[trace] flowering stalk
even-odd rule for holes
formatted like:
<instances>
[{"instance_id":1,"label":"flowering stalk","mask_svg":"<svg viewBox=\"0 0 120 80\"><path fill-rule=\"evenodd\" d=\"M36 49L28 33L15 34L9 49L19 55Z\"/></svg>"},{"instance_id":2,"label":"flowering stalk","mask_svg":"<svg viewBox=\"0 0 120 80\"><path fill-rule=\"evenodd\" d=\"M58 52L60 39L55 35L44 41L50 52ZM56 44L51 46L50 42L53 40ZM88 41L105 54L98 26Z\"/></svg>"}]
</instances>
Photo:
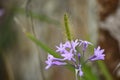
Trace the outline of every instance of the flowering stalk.
<instances>
[{"instance_id":1,"label":"flowering stalk","mask_svg":"<svg viewBox=\"0 0 120 80\"><path fill-rule=\"evenodd\" d=\"M96 48L94 48L94 54L92 56L88 57L88 59L84 61L84 55L89 45L93 45L93 44L87 41L80 40L76 39L77 40L67 41L64 43L60 43L60 45L55 47L58 49L56 49L56 53L62 56L60 57L62 58L56 58L49 54L48 55L47 61L46 62L47 66L44 68L47 69L54 65L61 66L67 65L68 64L73 65L74 68L76 73L76 80L78 80L78 76L82 77L84 74L83 70L82 72L82 66L83 68L85 63L86 65L86 62L90 61L92 62L98 60L104 60L105 54L102 53L104 53L104 49L100 49L100 46L99 46ZM84 52L83 53L81 57L81 53L80 53L75 49L78 47L80 47L81 45L82 51L80 52ZM81 63L81 61L83 58L83 63Z\"/></svg>"},{"instance_id":2,"label":"flowering stalk","mask_svg":"<svg viewBox=\"0 0 120 80\"><path fill-rule=\"evenodd\" d=\"M68 40L71 41L71 36L69 26L68 21L68 17L66 13L64 16L64 22L65 26L66 34Z\"/></svg>"}]
</instances>

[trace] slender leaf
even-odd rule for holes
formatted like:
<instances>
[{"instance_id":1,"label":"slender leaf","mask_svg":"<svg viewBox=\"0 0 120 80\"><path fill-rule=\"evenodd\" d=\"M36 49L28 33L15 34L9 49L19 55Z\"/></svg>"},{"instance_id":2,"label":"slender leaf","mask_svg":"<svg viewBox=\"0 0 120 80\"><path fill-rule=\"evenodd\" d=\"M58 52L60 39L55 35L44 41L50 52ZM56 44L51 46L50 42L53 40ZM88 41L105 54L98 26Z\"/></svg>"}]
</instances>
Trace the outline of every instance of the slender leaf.
<instances>
[{"instance_id":1,"label":"slender leaf","mask_svg":"<svg viewBox=\"0 0 120 80\"><path fill-rule=\"evenodd\" d=\"M42 42L37 39L32 35L29 33L25 34L27 35L27 37L37 44L37 45L47 52L55 57L58 57L59 59L60 55L55 52L55 51L51 49L46 45L42 43Z\"/></svg>"},{"instance_id":2,"label":"slender leaf","mask_svg":"<svg viewBox=\"0 0 120 80\"><path fill-rule=\"evenodd\" d=\"M92 71L91 66L85 65L84 64L83 69L84 74L83 78L80 79L83 80L99 80L98 76L94 73Z\"/></svg>"},{"instance_id":3,"label":"slender leaf","mask_svg":"<svg viewBox=\"0 0 120 80\"><path fill-rule=\"evenodd\" d=\"M112 78L109 72L108 73L108 69L106 67L104 62L102 61L98 61L98 64L100 68L103 73L104 77L105 75L106 80L112 80Z\"/></svg>"}]
</instances>

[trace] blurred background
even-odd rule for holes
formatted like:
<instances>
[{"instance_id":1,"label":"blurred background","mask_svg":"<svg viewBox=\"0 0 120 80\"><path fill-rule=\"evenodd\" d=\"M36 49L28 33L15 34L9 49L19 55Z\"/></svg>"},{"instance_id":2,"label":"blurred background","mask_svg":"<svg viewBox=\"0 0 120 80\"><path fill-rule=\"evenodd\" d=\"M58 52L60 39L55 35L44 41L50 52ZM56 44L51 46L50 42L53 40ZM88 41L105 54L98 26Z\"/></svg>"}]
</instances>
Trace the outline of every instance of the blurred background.
<instances>
[{"instance_id":1,"label":"blurred background","mask_svg":"<svg viewBox=\"0 0 120 80\"><path fill-rule=\"evenodd\" d=\"M91 41L93 44L98 45L105 49L105 61L103 61L104 65L105 68L101 67L101 63L96 63L90 64L92 68L92 72L97 75L98 79L96 80L120 80L120 0L0 0L0 80L75 80L75 78L74 73L64 67L53 67L49 70L45 70L45 62L47 55L45 51L40 48L26 36L26 33L30 33L33 35L42 42L49 46L51 48L55 50L55 46L59 44L60 42L64 42L66 39L64 27L64 19L63 17L65 13L67 13L69 17L69 23L71 32L74 38L75 39L79 39ZM107 71L109 72L104 72Z\"/></svg>"}]
</instances>

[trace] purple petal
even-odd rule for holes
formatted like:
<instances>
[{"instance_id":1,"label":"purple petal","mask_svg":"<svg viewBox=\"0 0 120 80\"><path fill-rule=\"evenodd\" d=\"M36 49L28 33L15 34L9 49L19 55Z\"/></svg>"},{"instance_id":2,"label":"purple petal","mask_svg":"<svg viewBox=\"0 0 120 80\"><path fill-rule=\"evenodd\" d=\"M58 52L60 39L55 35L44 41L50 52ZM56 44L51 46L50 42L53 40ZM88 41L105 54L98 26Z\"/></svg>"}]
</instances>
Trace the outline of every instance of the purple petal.
<instances>
[{"instance_id":1,"label":"purple petal","mask_svg":"<svg viewBox=\"0 0 120 80\"><path fill-rule=\"evenodd\" d=\"M74 51L75 53L76 51L76 49L75 49L79 44L78 39L74 40L76 41L71 41L72 48Z\"/></svg>"},{"instance_id":2,"label":"purple petal","mask_svg":"<svg viewBox=\"0 0 120 80\"><path fill-rule=\"evenodd\" d=\"M68 41L64 44L64 47L69 48L71 48L71 43L72 42Z\"/></svg>"},{"instance_id":3,"label":"purple petal","mask_svg":"<svg viewBox=\"0 0 120 80\"><path fill-rule=\"evenodd\" d=\"M54 60L53 65L66 65L68 63L65 62L55 61Z\"/></svg>"},{"instance_id":4,"label":"purple petal","mask_svg":"<svg viewBox=\"0 0 120 80\"><path fill-rule=\"evenodd\" d=\"M52 65L47 65L45 68L46 70L50 68L51 66Z\"/></svg>"},{"instance_id":5,"label":"purple petal","mask_svg":"<svg viewBox=\"0 0 120 80\"><path fill-rule=\"evenodd\" d=\"M83 73L80 69L79 74L80 77L83 76Z\"/></svg>"}]
</instances>

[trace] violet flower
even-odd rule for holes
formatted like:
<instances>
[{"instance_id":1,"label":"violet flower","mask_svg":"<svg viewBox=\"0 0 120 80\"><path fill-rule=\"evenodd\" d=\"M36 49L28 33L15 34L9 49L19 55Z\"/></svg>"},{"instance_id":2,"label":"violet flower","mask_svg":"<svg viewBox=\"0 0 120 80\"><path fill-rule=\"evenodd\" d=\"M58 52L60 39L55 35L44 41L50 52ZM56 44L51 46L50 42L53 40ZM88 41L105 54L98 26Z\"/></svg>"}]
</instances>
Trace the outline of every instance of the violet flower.
<instances>
[{"instance_id":1,"label":"violet flower","mask_svg":"<svg viewBox=\"0 0 120 80\"><path fill-rule=\"evenodd\" d=\"M64 52L66 47L65 47L61 42L59 46L56 46L57 50L55 51L58 52L63 53Z\"/></svg>"},{"instance_id":2,"label":"violet flower","mask_svg":"<svg viewBox=\"0 0 120 80\"><path fill-rule=\"evenodd\" d=\"M71 41L71 46L73 47L71 47L75 53L77 50L75 49L79 44L78 39L74 40L76 41Z\"/></svg>"},{"instance_id":3,"label":"violet flower","mask_svg":"<svg viewBox=\"0 0 120 80\"><path fill-rule=\"evenodd\" d=\"M105 49L101 49L100 51L100 47L99 45L97 49L94 49L94 55L89 58L90 61L100 60L104 60L105 54L103 54L104 50Z\"/></svg>"},{"instance_id":4,"label":"violet flower","mask_svg":"<svg viewBox=\"0 0 120 80\"><path fill-rule=\"evenodd\" d=\"M47 61L45 61L47 65L45 68L46 69L50 68L52 65L66 65L66 62L62 62L62 59L60 59L56 58L49 54L48 55Z\"/></svg>"},{"instance_id":5,"label":"violet flower","mask_svg":"<svg viewBox=\"0 0 120 80\"><path fill-rule=\"evenodd\" d=\"M80 47L82 44L82 48L83 52L85 52L88 46L88 45L92 45L93 44L87 41L84 41L80 40L80 45L79 43Z\"/></svg>"},{"instance_id":6,"label":"violet flower","mask_svg":"<svg viewBox=\"0 0 120 80\"><path fill-rule=\"evenodd\" d=\"M66 41L66 43L64 45L65 48L71 48L71 42L70 41Z\"/></svg>"},{"instance_id":7,"label":"violet flower","mask_svg":"<svg viewBox=\"0 0 120 80\"><path fill-rule=\"evenodd\" d=\"M72 54L73 50L68 51L66 50L64 54L61 54L62 57L64 57L64 60L72 60L74 58L74 54L73 53Z\"/></svg>"},{"instance_id":8,"label":"violet flower","mask_svg":"<svg viewBox=\"0 0 120 80\"><path fill-rule=\"evenodd\" d=\"M84 60L84 56L81 56L81 54L81 53L76 50L76 48L81 46L82 48L83 55L85 51L86 51L88 47L88 45L93 45L93 44L87 41L78 40L77 38L77 40L67 41L63 44L64 43L60 43L60 45L55 47L57 48L56 52L61 55L61 58L56 58L49 54L48 55L47 61L46 62L47 66L44 68L47 69L54 65L61 66L63 66L69 64L73 66L71 67L74 67L76 71L76 72L79 76L83 76L83 74L82 67L83 67L85 66L81 64L81 57L82 57L83 61L82 59L83 63L86 63L86 60ZM94 55L87 59L88 62L88 60L91 61L100 60L104 60L105 54L103 54L104 50L105 49L100 49L100 47L96 48L94 50ZM67 64L66 62L67 60Z\"/></svg>"},{"instance_id":9,"label":"violet flower","mask_svg":"<svg viewBox=\"0 0 120 80\"><path fill-rule=\"evenodd\" d=\"M73 41L67 41L64 45L64 47L68 48L73 49L74 52L76 52L76 49L75 49L79 44L78 39L74 40L76 41L71 40Z\"/></svg>"}]
</instances>

